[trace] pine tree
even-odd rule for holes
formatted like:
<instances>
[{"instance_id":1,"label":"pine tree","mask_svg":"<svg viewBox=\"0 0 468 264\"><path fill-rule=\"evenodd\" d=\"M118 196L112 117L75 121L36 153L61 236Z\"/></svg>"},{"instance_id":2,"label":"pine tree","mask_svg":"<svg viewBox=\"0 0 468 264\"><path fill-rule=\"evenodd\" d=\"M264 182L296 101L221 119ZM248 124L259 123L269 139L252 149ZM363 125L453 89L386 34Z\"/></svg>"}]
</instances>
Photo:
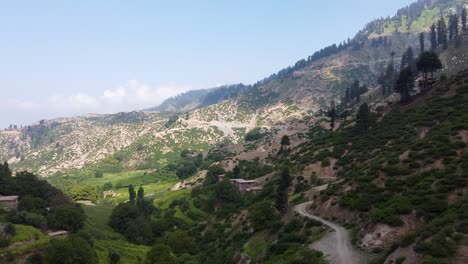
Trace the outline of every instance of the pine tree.
<instances>
[{"instance_id":1,"label":"pine tree","mask_svg":"<svg viewBox=\"0 0 468 264\"><path fill-rule=\"evenodd\" d=\"M422 72L422 73L424 77L424 88L428 88L427 87L428 74L431 73L431 78L433 78L433 73L439 69L442 69L442 64L437 54L434 52L427 51L427 52L422 53L418 59L417 64L418 71Z\"/></svg>"},{"instance_id":2,"label":"pine tree","mask_svg":"<svg viewBox=\"0 0 468 264\"><path fill-rule=\"evenodd\" d=\"M345 91L344 102L346 103L350 102L352 98L351 97L351 90L349 87L345 89Z\"/></svg>"},{"instance_id":3,"label":"pine tree","mask_svg":"<svg viewBox=\"0 0 468 264\"><path fill-rule=\"evenodd\" d=\"M131 185L128 187L129 197L130 203L134 204L135 202L136 195L135 190L133 185Z\"/></svg>"},{"instance_id":4,"label":"pine tree","mask_svg":"<svg viewBox=\"0 0 468 264\"><path fill-rule=\"evenodd\" d=\"M413 73L416 72L416 63L414 59L414 55L413 51L411 47L408 47L408 48L405 52L402 57L401 65L400 69L404 69L404 68L408 67L411 69Z\"/></svg>"},{"instance_id":5,"label":"pine tree","mask_svg":"<svg viewBox=\"0 0 468 264\"><path fill-rule=\"evenodd\" d=\"M143 205L144 195L144 190L142 186L140 186L137 192L137 200L136 200L138 207L141 207Z\"/></svg>"},{"instance_id":6,"label":"pine tree","mask_svg":"<svg viewBox=\"0 0 468 264\"><path fill-rule=\"evenodd\" d=\"M424 32L421 32L419 36L420 46L420 53L424 52L425 50L425 36Z\"/></svg>"},{"instance_id":7,"label":"pine tree","mask_svg":"<svg viewBox=\"0 0 468 264\"><path fill-rule=\"evenodd\" d=\"M355 126L358 132L361 133L366 133L370 125L370 111L368 105L365 103L363 103L360 107L356 117L356 124Z\"/></svg>"},{"instance_id":8,"label":"pine tree","mask_svg":"<svg viewBox=\"0 0 468 264\"><path fill-rule=\"evenodd\" d=\"M463 7L461 14L462 31L465 32L467 32L467 11L465 7Z\"/></svg>"},{"instance_id":9,"label":"pine tree","mask_svg":"<svg viewBox=\"0 0 468 264\"><path fill-rule=\"evenodd\" d=\"M438 45L437 38L437 33L435 24L433 24L430 28L430 36L431 50L435 51Z\"/></svg>"},{"instance_id":10,"label":"pine tree","mask_svg":"<svg viewBox=\"0 0 468 264\"><path fill-rule=\"evenodd\" d=\"M414 87L414 79L412 70L408 67L401 70L399 76L398 81L397 79L395 90L400 94L402 103L407 103L411 101L411 96L410 94Z\"/></svg>"},{"instance_id":11,"label":"pine tree","mask_svg":"<svg viewBox=\"0 0 468 264\"><path fill-rule=\"evenodd\" d=\"M327 114L327 115L330 119L330 127L332 132L334 131L335 123L337 115L337 114L334 102L332 100L331 105L331 107Z\"/></svg>"},{"instance_id":12,"label":"pine tree","mask_svg":"<svg viewBox=\"0 0 468 264\"><path fill-rule=\"evenodd\" d=\"M9 170L9 165L7 161L4 161L3 166L2 166L0 162L0 167L1 171L0 172L0 176L8 177L12 176L12 173L10 169Z\"/></svg>"},{"instance_id":13,"label":"pine tree","mask_svg":"<svg viewBox=\"0 0 468 264\"><path fill-rule=\"evenodd\" d=\"M456 15L451 15L449 21L449 40L452 40L450 41L457 39L459 34L459 23L458 16Z\"/></svg>"},{"instance_id":14,"label":"pine tree","mask_svg":"<svg viewBox=\"0 0 468 264\"><path fill-rule=\"evenodd\" d=\"M288 146L290 145L290 141L289 136L285 135L284 135L281 140L281 143L279 143L283 146Z\"/></svg>"},{"instance_id":15,"label":"pine tree","mask_svg":"<svg viewBox=\"0 0 468 264\"><path fill-rule=\"evenodd\" d=\"M282 170L279 178L276 185L276 193L275 206L279 213L282 215L286 214L288 210L289 205L288 198L289 194L289 190L291 183L291 179L288 168L286 168Z\"/></svg>"},{"instance_id":16,"label":"pine tree","mask_svg":"<svg viewBox=\"0 0 468 264\"><path fill-rule=\"evenodd\" d=\"M444 48L444 49L448 48L447 31L447 27L445 21L445 20L442 16L438 22L437 30L437 34L438 46L440 46Z\"/></svg>"},{"instance_id":17,"label":"pine tree","mask_svg":"<svg viewBox=\"0 0 468 264\"><path fill-rule=\"evenodd\" d=\"M382 86L382 95L385 96L390 93L394 86L395 80L395 69L393 59L392 59L387 66L386 70L380 75L378 79L378 83Z\"/></svg>"}]
</instances>

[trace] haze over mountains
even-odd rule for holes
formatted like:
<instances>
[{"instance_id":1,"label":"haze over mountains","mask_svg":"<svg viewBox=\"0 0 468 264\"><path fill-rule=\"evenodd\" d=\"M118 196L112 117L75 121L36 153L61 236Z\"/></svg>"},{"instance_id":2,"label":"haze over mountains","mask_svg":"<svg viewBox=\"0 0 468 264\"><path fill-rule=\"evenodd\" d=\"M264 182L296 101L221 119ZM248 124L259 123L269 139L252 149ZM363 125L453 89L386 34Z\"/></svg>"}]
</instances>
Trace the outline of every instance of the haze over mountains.
<instances>
[{"instance_id":1,"label":"haze over mountains","mask_svg":"<svg viewBox=\"0 0 468 264\"><path fill-rule=\"evenodd\" d=\"M387 65L392 51L397 55L393 58L397 63L408 46L418 47L417 31L426 30L438 18L440 13L450 13L456 1L425 1L424 7L417 3L408 8L400 10L395 17L371 22L354 38L337 45L327 47L298 62L294 66L286 68L252 86L237 85L190 92L167 100L159 106L148 110L185 112L197 109L193 114L181 115L178 122L174 124L177 131L185 130L190 133L196 130L219 129L215 122L223 122L223 126L228 127L228 134L224 136L225 128L216 132L218 136L210 137L210 144L221 141L226 138L236 141L254 125L261 126L272 126L314 115L317 111L326 107L333 100L339 99L344 93L344 88L350 85L356 79L371 89L377 88L377 77ZM161 125L167 121L168 115L135 113L121 113L116 115L70 118L46 121L25 128L2 132L0 141L3 147L0 158L10 161L11 165L20 169L27 169L47 174L65 169L79 168L131 147L138 141L162 129ZM148 124L144 122L147 116L151 119L158 120L150 132L135 133L135 127L142 131L149 131ZM43 165L44 157L55 157L48 165ZM190 122L188 127L177 127L179 123ZM92 124L97 121L101 125L88 127L88 121ZM54 155L59 149L68 155ZM69 138L77 139L76 145L69 142ZM150 141L143 144L156 145L160 144ZM141 162L130 162L134 168ZM55 167L54 163L61 164L59 169ZM146 116L134 120L134 116ZM102 132L89 133L95 129ZM108 140L99 139L100 134ZM73 160L72 164L68 164L68 159ZM126 122L118 122L122 117ZM116 121L108 123L109 118ZM381 41L375 45L374 40ZM172 134L168 129L165 133ZM222 110L217 112L213 109Z\"/></svg>"}]
</instances>

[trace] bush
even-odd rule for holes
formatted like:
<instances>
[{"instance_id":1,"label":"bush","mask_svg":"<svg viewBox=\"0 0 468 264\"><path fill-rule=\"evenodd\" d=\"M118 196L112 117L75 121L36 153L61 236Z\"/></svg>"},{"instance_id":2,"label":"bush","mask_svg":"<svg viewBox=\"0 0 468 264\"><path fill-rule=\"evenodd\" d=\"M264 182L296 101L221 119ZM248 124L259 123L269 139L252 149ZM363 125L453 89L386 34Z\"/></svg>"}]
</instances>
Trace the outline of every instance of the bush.
<instances>
[{"instance_id":1,"label":"bush","mask_svg":"<svg viewBox=\"0 0 468 264\"><path fill-rule=\"evenodd\" d=\"M179 179L183 180L189 177L195 173L196 171L197 173L197 168L193 162L189 160L183 160L177 167L176 174Z\"/></svg>"},{"instance_id":2,"label":"bush","mask_svg":"<svg viewBox=\"0 0 468 264\"><path fill-rule=\"evenodd\" d=\"M106 182L102 187L103 190L106 191L110 190L114 187L113 186L111 182Z\"/></svg>"},{"instance_id":3,"label":"bush","mask_svg":"<svg viewBox=\"0 0 468 264\"><path fill-rule=\"evenodd\" d=\"M197 252L196 245L194 242L194 239L185 232L183 231L177 230L175 231L170 233L167 238L167 244L171 249L173 253L174 251L177 255L181 255L187 253L191 254L195 254Z\"/></svg>"},{"instance_id":4,"label":"bush","mask_svg":"<svg viewBox=\"0 0 468 264\"><path fill-rule=\"evenodd\" d=\"M9 239L4 238L0 238L0 248L5 248L9 246L10 244Z\"/></svg>"},{"instance_id":5,"label":"bush","mask_svg":"<svg viewBox=\"0 0 468 264\"><path fill-rule=\"evenodd\" d=\"M36 253L28 257L26 263L29 264L42 264L44 263L44 259L42 255L38 253Z\"/></svg>"},{"instance_id":6,"label":"bush","mask_svg":"<svg viewBox=\"0 0 468 264\"><path fill-rule=\"evenodd\" d=\"M160 230L154 225L152 225L150 220L148 216L145 212L144 208L152 206L150 205L138 208L135 204L127 203L119 204L112 212L110 219L110 226L116 231L122 234L130 241L134 243L141 244L148 244L152 243L154 238L153 235L154 232L161 232L160 236L164 230ZM148 201L146 199L144 203L145 205ZM152 211L151 207L148 212Z\"/></svg>"},{"instance_id":7,"label":"bush","mask_svg":"<svg viewBox=\"0 0 468 264\"><path fill-rule=\"evenodd\" d=\"M242 197L240 193L236 188L235 186L230 183L230 182L226 179L216 184L214 194L215 198L218 202L231 203L237 206L237 205L241 205L242 201Z\"/></svg>"},{"instance_id":8,"label":"bush","mask_svg":"<svg viewBox=\"0 0 468 264\"><path fill-rule=\"evenodd\" d=\"M172 253L171 248L166 245L162 244L155 244L148 252L146 256L145 263L146 264L155 264L159 263L170 264L177 264L177 260L176 256Z\"/></svg>"},{"instance_id":9,"label":"bush","mask_svg":"<svg viewBox=\"0 0 468 264\"><path fill-rule=\"evenodd\" d=\"M43 199L38 197L34 197L29 195L25 195L25 196L21 198L19 202L18 209L20 211L26 211L43 214L45 211L46 206L47 208L47 202Z\"/></svg>"},{"instance_id":10,"label":"bush","mask_svg":"<svg viewBox=\"0 0 468 264\"><path fill-rule=\"evenodd\" d=\"M461 233L466 234L468 234L468 220L464 220L462 221L456 225L456 230Z\"/></svg>"},{"instance_id":11,"label":"bush","mask_svg":"<svg viewBox=\"0 0 468 264\"><path fill-rule=\"evenodd\" d=\"M63 206L56 207L51 210L47 217L48 223L49 228L58 229L62 229L67 230L71 232L75 232L82 228L86 217L84 211L80 206L70 205L61 205Z\"/></svg>"},{"instance_id":12,"label":"bush","mask_svg":"<svg viewBox=\"0 0 468 264\"><path fill-rule=\"evenodd\" d=\"M102 171L96 171L95 174L95 178L102 178L104 175Z\"/></svg>"},{"instance_id":13,"label":"bush","mask_svg":"<svg viewBox=\"0 0 468 264\"><path fill-rule=\"evenodd\" d=\"M16 234L16 228L13 224L9 223L5 225L4 230L5 233L10 236L15 236Z\"/></svg>"},{"instance_id":14,"label":"bush","mask_svg":"<svg viewBox=\"0 0 468 264\"><path fill-rule=\"evenodd\" d=\"M448 257L454 255L456 251L457 247L456 243L452 240L448 238L443 233L439 233L434 235L430 241L420 241L415 245L414 250L419 253L426 254L435 257Z\"/></svg>"},{"instance_id":15,"label":"bush","mask_svg":"<svg viewBox=\"0 0 468 264\"><path fill-rule=\"evenodd\" d=\"M322 226L322 223L319 221L312 219L307 219L306 222L306 227L309 228L316 226Z\"/></svg>"},{"instance_id":16,"label":"bush","mask_svg":"<svg viewBox=\"0 0 468 264\"><path fill-rule=\"evenodd\" d=\"M121 255L117 252L112 250L110 251L109 252L109 260L110 264L118 264L120 261Z\"/></svg>"},{"instance_id":17,"label":"bush","mask_svg":"<svg viewBox=\"0 0 468 264\"><path fill-rule=\"evenodd\" d=\"M245 141L255 141L260 139L265 135L261 133L261 128L257 127L246 133L245 137Z\"/></svg>"},{"instance_id":18,"label":"bush","mask_svg":"<svg viewBox=\"0 0 468 264\"><path fill-rule=\"evenodd\" d=\"M11 221L16 224L24 224L33 226L37 228L42 228L46 226L47 225L47 221L45 217L39 214L25 211L20 211L10 217L10 221Z\"/></svg>"},{"instance_id":19,"label":"bush","mask_svg":"<svg viewBox=\"0 0 468 264\"><path fill-rule=\"evenodd\" d=\"M326 158L321 161L321 165L322 167L326 167L330 166L330 160L327 158Z\"/></svg>"},{"instance_id":20,"label":"bush","mask_svg":"<svg viewBox=\"0 0 468 264\"><path fill-rule=\"evenodd\" d=\"M300 230L302 228L303 224L303 223L302 219L295 218L292 220L284 226L284 232L289 233Z\"/></svg>"},{"instance_id":21,"label":"bush","mask_svg":"<svg viewBox=\"0 0 468 264\"><path fill-rule=\"evenodd\" d=\"M393 209L389 208L385 208L381 209L373 209L370 213L369 217L372 222L377 223L382 223L387 224L391 226L399 226L403 224L403 222Z\"/></svg>"},{"instance_id":22,"label":"bush","mask_svg":"<svg viewBox=\"0 0 468 264\"><path fill-rule=\"evenodd\" d=\"M273 221L277 220L277 214L275 209L270 201L262 201L255 204L250 208L249 209L249 219L251 223L253 228L257 230L265 229L270 227Z\"/></svg>"},{"instance_id":23,"label":"bush","mask_svg":"<svg viewBox=\"0 0 468 264\"><path fill-rule=\"evenodd\" d=\"M98 259L92 247L86 241L79 237L73 235L66 239L52 239L49 246L46 251L46 263L63 264L73 263L76 264L98 264Z\"/></svg>"}]
</instances>

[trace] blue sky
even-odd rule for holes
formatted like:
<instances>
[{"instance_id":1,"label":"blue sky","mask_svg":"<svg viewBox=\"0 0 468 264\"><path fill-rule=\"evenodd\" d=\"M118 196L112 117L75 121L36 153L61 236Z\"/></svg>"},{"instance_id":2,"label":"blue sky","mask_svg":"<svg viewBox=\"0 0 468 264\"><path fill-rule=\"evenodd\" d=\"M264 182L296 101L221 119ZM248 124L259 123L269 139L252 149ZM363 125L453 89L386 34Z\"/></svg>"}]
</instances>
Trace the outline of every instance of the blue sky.
<instances>
[{"instance_id":1,"label":"blue sky","mask_svg":"<svg viewBox=\"0 0 468 264\"><path fill-rule=\"evenodd\" d=\"M231 1L62 1L3 1L0 5L0 25L1 29L0 54L0 85L4 104L0 104L0 128L11 124L29 124L40 119L94 113L109 113L143 108L156 105L166 98L190 89L207 88L230 83L252 83L311 54L318 49L351 37L368 22L377 17L393 15L398 8L408 5L410 0L345 0Z\"/></svg>"}]
</instances>

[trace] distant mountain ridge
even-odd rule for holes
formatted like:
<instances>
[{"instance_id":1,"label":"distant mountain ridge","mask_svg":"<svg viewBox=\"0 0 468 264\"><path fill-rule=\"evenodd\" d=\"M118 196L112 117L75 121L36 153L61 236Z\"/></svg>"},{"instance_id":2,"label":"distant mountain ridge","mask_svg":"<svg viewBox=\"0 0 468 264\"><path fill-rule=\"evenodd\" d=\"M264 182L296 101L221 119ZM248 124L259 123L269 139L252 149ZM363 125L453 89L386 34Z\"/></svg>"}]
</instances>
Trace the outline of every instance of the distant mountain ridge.
<instances>
[{"instance_id":1,"label":"distant mountain ridge","mask_svg":"<svg viewBox=\"0 0 468 264\"><path fill-rule=\"evenodd\" d=\"M313 119L320 110L326 110L332 101L339 101L343 96L344 90L356 80L369 88L371 97L375 98L379 96L377 79L392 58L390 54L395 53L394 60L397 65L402 55L410 45L418 51L419 26L412 28L416 31L404 31L402 26L398 30L391 24L382 26L385 30L378 32L379 27L367 27L364 34L359 34L353 39L339 45L332 45L297 63L293 66L288 67L253 85L238 84L203 90L190 91L167 100L157 107L148 109L144 112L134 112L109 115L70 118L41 122L28 128L0 131L0 160L8 160L14 169L39 172L43 175L85 167L105 161L118 169L154 168L158 160L164 161L168 156L177 157L183 148L189 148L201 151L206 150L219 143L229 141L236 143L243 141L245 133L258 126L270 129L283 129L294 122ZM444 0L432 1L422 0L416 3L425 3L419 17L413 17L412 25L430 25L438 20L440 12L446 14L467 1L453 0ZM466 68L467 55L461 48L452 50L441 57L445 66L444 73L449 74ZM444 8L439 8L437 15L426 16L435 12L433 2L444 2ZM397 22L398 15L392 19ZM425 26L421 31L428 31Z\"/></svg>"},{"instance_id":2,"label":"distant mountain ridge","mask_svg":"<svg viewBox=\"0 0 468 264\"><path fill-rule=\"evenodd\" d=\"M396 33L415 33L427 30L431 24L436 22L440 16L446 16L460 11L464 5L467 5L468 1L464 0L419 0L405 7L399 9L395 15L391 17L376 19L370 22L351 39L349 38L337 44L333 44L321 49L304 59L297 61L294 65L284 68L257 82L253 85L246 86L242 84L222 86L221 87L190 91L168 99L158 106L145 110L150 111L175 112L185 112L215 104L230 97L236 96L250 90L249 88L260 88L278 80L282 80L287 78L318 61L332 56L348 49L358 50L365 46L367 41L372 40L371 46L376 49L383 43L392 45L390 38ZM416 37L412 40L416 46ZM398 44L396 49L400 48ZM406 44L410 45L411 41Z\"/></svg>"},{"instance_id":3,"label":"distant mountain ridge","mask_svg":"<svg viewBox=\"0 0 468 264\"><path fill-rule=\"evenodd\" d=\"M206 89L195 90L189 91L167 99L159 105L151 108L145 109L145 111L172 112L185 112L204 107L215 104L219 102L233 97L248 90L251 86L246 85L242 84L236 84L234 85L224 85L219 87Z\"/></svg>"}]
</instances>

